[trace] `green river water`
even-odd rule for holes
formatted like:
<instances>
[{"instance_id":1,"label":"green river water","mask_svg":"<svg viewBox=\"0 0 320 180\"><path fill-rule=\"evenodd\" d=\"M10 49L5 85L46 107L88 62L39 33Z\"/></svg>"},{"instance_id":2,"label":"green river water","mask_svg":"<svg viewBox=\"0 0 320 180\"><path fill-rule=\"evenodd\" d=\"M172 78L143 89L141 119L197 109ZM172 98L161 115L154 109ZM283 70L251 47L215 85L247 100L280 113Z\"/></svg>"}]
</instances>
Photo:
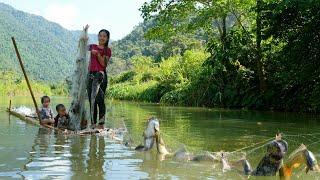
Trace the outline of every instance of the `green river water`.
<instances>
[{"instance_id":1,"label":"green river water","mask_svg":"<svg viewBox=\"0 0 320 180\"><path fill-rule=\"evenodd\" d=\"M1 97L0 104L0 179L141 179L248 179L241 172L234 170L223 172L220 164L175 161L169 158L160 161L155 149L150 152L135 152L133 148L127 147L106 137L94 135L82 136L69 136L58 134L46 129L30 124L8 115L5 111L9 103L8 97ZM206 151L236 151L242 149L247 153L247 158L253 167L256 167L258 162L262 157L265 151L265 144L279 131L284 133L284 138L289 144L289 153L298 148L301 143L308 145L308 149L314 153L316 158L320 160L320 122L318 117L311 115L304 115L291 113L265 112L242 110L213 109L158 106L160 105L107 100L107 126L115 127L125 123L129 133L126 135L137 145L142 142L142 135L146 121L149 117L154 116L159 119L163 137L170 151L174 151L183 145L191 152L196 154ZM305 174L304 168L296 169L292 179L320 179L320 174L313 172ZM13 98L13 106L25 105L32 108L32 100L28 97ZM70 99L62 97L53 97L51 104L52 109L59 103L63 103L69 106ZM266 179L279 179L279 177L270 177ZM249 179L262 179L253 176Z\"/></svg>"}]
</instances>

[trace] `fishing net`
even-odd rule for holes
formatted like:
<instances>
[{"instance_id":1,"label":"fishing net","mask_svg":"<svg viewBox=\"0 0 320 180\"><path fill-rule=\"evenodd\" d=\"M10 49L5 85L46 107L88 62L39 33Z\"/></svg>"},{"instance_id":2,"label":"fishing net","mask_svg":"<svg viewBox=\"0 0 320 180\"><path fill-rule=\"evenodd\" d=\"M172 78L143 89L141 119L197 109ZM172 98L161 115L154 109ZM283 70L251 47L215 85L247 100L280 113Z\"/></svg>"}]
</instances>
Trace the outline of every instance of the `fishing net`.
<instances>
[{"instance_id":1,"label":"fishing net","mask_svg":"<svg viewBox=\"0 0 320 180\"><path fill-rule=\"evenodd\" d=\"M72 78L71 97L72 101L71 102L71 106L69 110L70 119L69 128L69 129L77 131L81 129L81 121L86 123L87 113L85 104L86 94L87 75L88 63L87 50L88 38L88 34L87 30L83 30L82 34L80 35L78 49L78 58L76 59L75 68Z\"/></svg>"},{"instance_id":2,"label":"fishing net","mask_svg":"<svg viewBox=\"0 0 320 180\"><path fill-rule=\"evenodd\" d=\"M305 148L307 148L312 151L317 151L316 146L317 145L319 145L320 141L320 133L300 134L293 135L291 134L282 133L282 139L286 141L289 145L289 149L286 156L285 156L284 160L287 160L289 157ZM271 141L275 139L275 137L271 137L269 138L265 138L259 142L255 143L252 144L228 153L229 156L233 159L237 159L242 158L238 156L243 153L247 159L251 160L254 164L258 163L258 162L266 152L267 150L267 146ZM304 144L306 145L301 145Z\"/></svg>"},{"instance_id":3,"label":"fishing net","mask_svg":"<svg viewBox=\"0 0 320 180\"><path fill-rule=\"evenodd\" d=\"M209 152L213 155L218 158L223 153L225 160L229 163L233 165L243 159L247 159L251 165L254 170L267 152L267 147L269 143L277 138L275 136L271 137L259 136L259 138L252 136L253 139L262 139L259 141L253 142L243 147L236 149L232 151L227 151L223 152L218 149L214 152ZM293 134L281 133L282 135L281 139L286 141L289 145L289 149L285 156L283 160L284 162L288 162L293 156L306 149L310 150L311 152L315 153L316 158L318 159L320 158L318 149L320 141L320 132L313 131L313 133L307 133ZM181 144L181 143L168 137L170 136L165 133L162 133L166 142L169 144ZM296 177L306 173L303 173L306 166L302 165L300 169L296 169L294 173ZM185 146L186 149L191 150L190 152L195 154L204 153L202 152L192 151L192 147ZM243 166L238 166L236 170L241 174L243 174ZM217 171L221 171L221 167L217 167ZM173 140L175 142L169 142Z\"/></svg>"}]
</instances>

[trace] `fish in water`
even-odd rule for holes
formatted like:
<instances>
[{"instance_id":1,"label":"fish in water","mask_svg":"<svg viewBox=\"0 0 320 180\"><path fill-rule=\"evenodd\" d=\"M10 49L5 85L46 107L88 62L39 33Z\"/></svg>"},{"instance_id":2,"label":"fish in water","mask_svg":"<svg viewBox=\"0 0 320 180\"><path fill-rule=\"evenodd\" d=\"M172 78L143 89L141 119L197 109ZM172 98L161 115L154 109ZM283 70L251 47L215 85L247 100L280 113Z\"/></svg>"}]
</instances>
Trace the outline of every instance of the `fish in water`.
<instances>
[{"instance_id":1,"label":"fish in water","mask_svg":"<svg viewBox=\"0 0 320 180\"><path fill-rule=\"evenodd\" d=\"M143 134L144 140L144 144L138 145L135 149L135 150L140 151L146 151L151 150L154 144L154 141L156 141L156 146L158 154L162 156L160 159L164 159L166 156L173 157L174 160L181 161L214 161L218 159L208 152L196 156L188 152L184 146L176 151L175 153L171 153L167 150L166 145L161 135L159 122L154 116L147 121L146 126L146 127ZM124 143L128 145L130 143Z\"/></svg>"},{"instance_id":2,"label":"fish in water","mask_svg":"<svg viewBox=\"0 0 320 180\"><path fill-rule=\"evenodd\" d=\"M179 149L174 153L170 153L167 149L163 139L159 132L158 134L157 132L156 137L156 143L157 151L160 156L160 160L164 160L167 157L171 157L176 161L190 161L193 157L193 155L186 150L185 146L184 146Z\"/></svg>"},{"instance_id":3,"label":"fish in water","mask_svg":"<svg viewBox=\"0 0 320 180\"><path fill-rule=\"evenodd\" d=\"M176 151L173 155L173 159L177 161L189 161L193 159L193 155L187 151L186 147L184 146L181 147L181 148Z\"/></svg>"},{"instance_id":4,"label":"fish in water","mask_svg":"<svg viewBox=\"0 0 320 180\"><path fill-rule=\"evenodd\" d=\"M235 169L235 170L239 170L237 171L242 172L246 175L250 175L252 171L251 165L250 165L249 161L248 161L245 156L247 155L241 153L243 157L239 160L235 160L234 157L238 156L238 154L235 154L227 152L220 152L215 156L219 157L218 162L220 162L222 165L222 170L223 172ZM232 159L234 160L229 160ZM232 156L233 158L231 158Z\"/></svg>"},{"instance_id":5,"label":"fish in water","mask_svg":"<svg viewBox=\"0 0 320 180\"><path fill-rule=\"evenodd\" d=\"M230 170L231 170L231 166L229 164L226 158L225 157L224 153L221 153L221 157L222 167L222 171L224 172Z\"/></svg>"},{"instance_id":6,"label":"fish in water","mask_svg":"<svg viewBox=\"0 0 320 180\"><path fill-rule=\"evenodd\" d=\"M164 155L169 154L169 151L168 151L164 142L160 134L160 133L159 131L156 135L156 145L158 153Z\"/></svg>"},{"instance_id":7,"label":"fish in water","mask_svg":"<svg viewBox=\"0 0 320 180\"><path fill-rule=\"evenodd\" d=\"M160 133L160 132L156 134L156 145L158 154L162 155L161 159L163 159L167 156L173 157L174 160L181 161L188 161L192 159L192 155L186 150L185 146L184 146L179 149L174 153L170 153L167 149L163 139Z\"/></svg>"},{"instance_id":8,"label":"fish in water","mask_svg":"<svg viewBox=\"0 0 320 180\"><path fill-rule=\"evenodd\" d=\"M262 158L257 167L253 172L252 175L259 176L275 176L282 164L282 160L284 156L288 149L288 145L286 141L282 140L272 140L267 146L267 151L264 157Z\"/></svg>"},{"instance_id":9,"label":"fish in water","mask_svg":"<svg viewBox=\"0 0 320 180\"><path fill-rule=\"evenodd\" d=\"M305 145L302 144L301 146L290 155L288 161L280 168L279 173L280 177L289 177L293 174L292 173L293 168L297 168L304 164L306 165L306 173L308 173L311 169L311 171L315 171L320 172L320 169L317 163L317 161L315 157L312 152L307 149Z\"/></svg>"},{"instance_id":10,"label":"fish in water","mask_svg":"<svg viewBox=\"0 0 320 180\"><path fill-rule=\"evenodd\" d=\"M306 149L305 154L307 169L306 167L306 172L307 174L309 170L316 171L318 171L319 173L320 170L316 159L314 155L311 151L307 150Z\"/></svg>"},{"instance_id":11,"label":"fish in water","mask_svg":"<svg viewBox=\"0 0 320 180\"><path fill-rule=\"evenodd\" d=\"M200 162L205 161L214 162L218 162L219 160L219 158L211 153L207 151L205 153L197 155L196 155L190 160Z\"/></svg>"},{"instance_id":12,"label":"fish in water","mask_svg":"<svg viewBox=\"0 0 320 180\"><path fill-rule=\"evenodd\" d=\"M147 151L151 149L152 149L155 140L156 134L160 132L160 127L158 119L154 117L149 118L146 124L146 127L143 134L144 140L144 144L142 145L138 145L135 149L135 150L140 151Z\"/></svg>"},{"instance_id":13,"label":"fish in water","mask_svg":"<svg viewBox=\"0 0 320 180\"><path fill-rule=\"evenodd\" d=\"M246 159L242 159L239 161L242 165L244 174L247 175L249 175L252 171L251 165L250 164L248 160Z\"/></svg>"},{"instance_id":14,"label":"fish in water","mask_svg":"<svg viewBox=\"0 0 320 180\"><path fill-rule=\"evenodd\" d=\"M306 165L306 174L309 170L320 172L320 168L319 167L316 159L312 152L307 149L305 145L302 145L290 155L288 160L284 164L282 161L284 156L288 150L288 145L286 141L276 138L276 140L271 141L267 146L267 151L265 155L259 163L256 169L251 172L251 166L247 160L242 160L243 171L246 175L261 176L275 176L279 170L280 179L285 179L292 176L292 172L293 168L297 168L304 164Z\"/></svg>"},{"instance_id":15,"label":"fish in water","mask_svg":"<svg viewBox=\"0 0 320 180\"><path fill-rule=\"evenodd\" d=\"M191 154L193 153L188 152L185 146L180 147L178 150L173 153L170 153L167 149L163 139L159 131L159 133L156 134L156 142L157 152L161 155L162 155L161 159L163 159L167 156L168 157L172 157L173 160L178 161L194 161L201 162L203 161L214 162L218 161L218 158L212 154L208 152L206 152L202 154L196 155Z\"/></svg>"}]
</instances>

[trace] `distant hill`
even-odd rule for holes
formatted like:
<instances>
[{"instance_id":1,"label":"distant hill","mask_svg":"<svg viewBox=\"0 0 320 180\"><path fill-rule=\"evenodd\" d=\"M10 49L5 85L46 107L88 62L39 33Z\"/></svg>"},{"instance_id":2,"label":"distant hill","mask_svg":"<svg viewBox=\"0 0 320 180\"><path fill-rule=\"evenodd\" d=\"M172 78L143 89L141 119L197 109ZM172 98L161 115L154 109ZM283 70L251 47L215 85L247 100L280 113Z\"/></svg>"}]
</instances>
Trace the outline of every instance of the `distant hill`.
<instances>
[{"instance_id":1,"label":"distant hill","mask_svg":"<svg viewBox=\"0 0 320 180\"><path fill-rule=\"evenodd\" d=\"M130 33L120 40L116 41L111 44L113 48L113 53L114 57L120 58L125 60L129 60L132 57L137 55L150 56L154 57L158 56L162 49L164 45L164 43L157 41L151 41L144 38L144 33L147 31L149 24L144 22L134 27L134 28Z\"/></svg>"},{"instance_id":2,"label":"distant hill","mask_svg":"<svg viewBox=\"0 0 320 180\"><path fill-rule=\"evenodd\" d=\"M128 61L131 57L136 56L145 56L152 57L156 61L161 61L162 58L167 58L173 55L178 54L183 54L186 50L193 49L198 49L204 46L204 42L208 38L204 34L200 32L195 34L183 34L177 35L168 40L168 42L164 42L159 40L149 40L144 37L148 29L152 27L154 22L151 21L147 22L145 21L134 27L134 29L126 36L120 40L116 41L111 44L113 49L113 56L118 59Z\"/></svg>"},{"instance_id":3,"label":"distant hill","mask_svg":"<svg viewBox=\"0 0 320 180\"><path fill-rule=\"evenodd\" d=\"M16 40L27 71L32 79L49 82L49 83L66 80L64 79L72 73L74 63L76 56L78 38L81 32L80 30L76 31L69 31L58 24L47 20L40 16L17 10L6 4L0 2L0 71L9 70L20 71L20 69L10 37L14 36ZM186 50L201 46L201 42L193 37L180 37L174 38L172 42L166 43L158 41L151 41L144 38L144 34L152 24L144 22L138 25L126 36L122 39L115 41L110 40L112 50L112 54L111 64L108 71L110 75L116 75L123 71L127 70L131 57L138 55L149 56L158 61L173 54L182 53ZM90 43L97 42L97 34L89 34Z\"/></svg>"},{"instance_id":4,"label":"distant hill","mask_svg":"<svg viewBox=\"0 0 320 180\"><path fill-rule=\"evenodd\" d=\"M81 31L70 31L62 27L58 24L47 20L42 17L17 10L10 6L0 2L0 70L16 70L19 68L18 63L10 37L14 36L18 45L22 57L25 63L26 69L32 78L38 80L54 82L64 80L67 75L71 74L76 56L77 42L78 37ZM90 36L91 41L96 42L97 40L97 36L92 34Z\"/></svg>"}]
</instances>

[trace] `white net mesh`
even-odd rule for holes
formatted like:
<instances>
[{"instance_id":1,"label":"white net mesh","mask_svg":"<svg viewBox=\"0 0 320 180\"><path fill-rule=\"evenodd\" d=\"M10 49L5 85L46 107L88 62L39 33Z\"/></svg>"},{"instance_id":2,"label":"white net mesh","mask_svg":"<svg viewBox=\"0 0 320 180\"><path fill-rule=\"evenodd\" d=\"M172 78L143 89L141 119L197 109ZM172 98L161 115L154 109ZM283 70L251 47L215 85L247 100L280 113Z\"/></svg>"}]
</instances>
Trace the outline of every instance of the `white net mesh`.
<instances>
[{"instance_id":1,"label":"white net mesh","mask_svg":"<svg viewBox=\"0 0 320 180\"><path fill-rule=\"evenodd\" d=\"M81 129L81 121L86 121L86 112L87 112L85 107L86 93L87 76L88 62L87 51L88 35L87 30L83 30L83 31L79 39L79 43L78 50L79 54L77 59L76 60L75 68L73 76L72 83L71 96L72 100L69 115L70 113L70 123L69 127L72 131L73 130L77 131Z\"/></svg>"}]
</instances>

